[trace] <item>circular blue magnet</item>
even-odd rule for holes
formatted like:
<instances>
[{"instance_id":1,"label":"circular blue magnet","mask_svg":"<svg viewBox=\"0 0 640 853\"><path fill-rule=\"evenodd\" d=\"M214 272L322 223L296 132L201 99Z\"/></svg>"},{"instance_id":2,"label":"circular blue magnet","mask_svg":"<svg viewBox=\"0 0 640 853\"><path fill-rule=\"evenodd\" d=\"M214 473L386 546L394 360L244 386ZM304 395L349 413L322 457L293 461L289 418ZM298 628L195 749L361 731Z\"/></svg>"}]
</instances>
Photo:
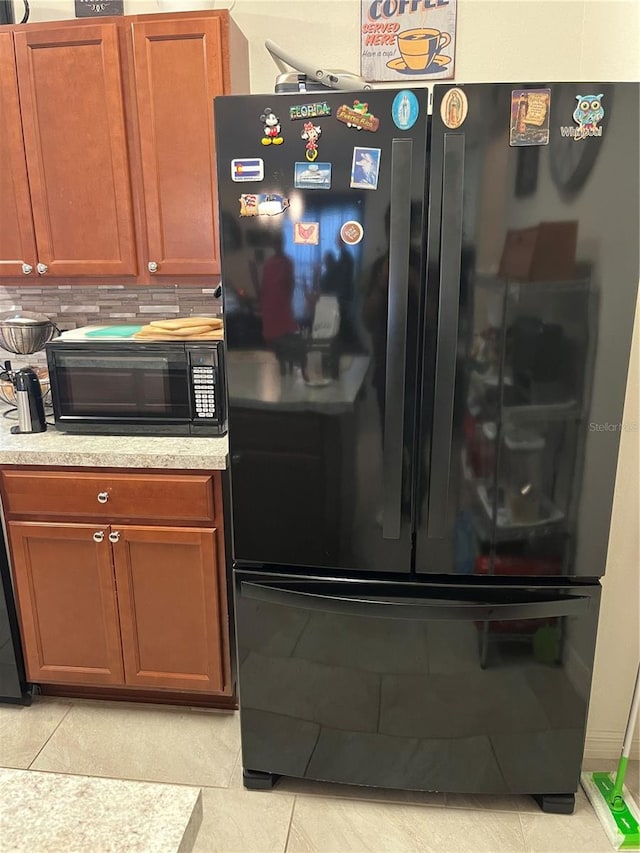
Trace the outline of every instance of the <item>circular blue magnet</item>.
<instances>
[{"instance_id":1,"label":"circular blue magnet","mask_svg":"<svg viewBox=\"0 0 640 853\"><path fill-rule=\"evenodd\" d=\"M401 130L407 130L411 128L417 120L419 113L419 103L415 94L410 90L401 90L394 98L391 111L393 120L396 126Z\"/></svg>"}]
</instances>

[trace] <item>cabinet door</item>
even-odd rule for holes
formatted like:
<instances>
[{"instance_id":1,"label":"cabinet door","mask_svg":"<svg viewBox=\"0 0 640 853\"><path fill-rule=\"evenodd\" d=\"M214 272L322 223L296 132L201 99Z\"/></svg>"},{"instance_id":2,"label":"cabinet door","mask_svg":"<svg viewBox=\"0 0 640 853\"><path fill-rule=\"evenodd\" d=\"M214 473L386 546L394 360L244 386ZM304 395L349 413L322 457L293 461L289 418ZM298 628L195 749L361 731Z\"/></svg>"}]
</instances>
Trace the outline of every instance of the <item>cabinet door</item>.
<instances>
[{"instance_id":1,"label":"cabinet door","mask_svg":"<svg viewBox=\"0 0 640 853\"><path fill-rule=\"evenodd\" d=\"M47 267L46 274L63 276L88 275L127 275L136 273L133 222L120 64L116 24L92 25L21 31L14 34L25 148L31 193L39 262Z\"/></svg>"},{"instance_id":2,"label":"cabinet door","mask_svg":"<svg viewBox=\"0 0 640 853\"><path fill-rule=\"evenodd\" d=\"M108 538L109 528L92 525L75 525L9 522L8 529L28 679L35 682L56 682L82 685L123 684L123 672L116 599L115 581Z\"/></svg>"},{"instance_id":3,"label":"cabinet door","mask_svg":"<svg viewBox=\"0 0 640 853\"><path fill-rule=\"evenodd\" d=\"M25 162L12 36L10 32L0 33L0 249L0 276L21 276L26 273L35 276L36 252L27 175Z\"/></svg>"},{"instance_id":4,"label":"cabinet door","mask_svg":"<svg viewBox=\"0 0 640 853\"><path fill-rule=\"evenodd\" d=\"M156 273L164 275L213 274L219 273L219 260L212 100L224 92L221 22L215 18L159 21L132 24L149 257L148 261L157 265Z\"/></svg>"},{"instance_id":5,"label":"cabinet door","mask_svg":"<svg viewBox=\"0 0 640 853\"><path fill-rule=\"evenodd\" d=\"M216 531L187 528L122 527L113 529L114 549L126 685L210 692L226 692L222 634L227 628L221 603Z\"/></svg>"}]
</instances>

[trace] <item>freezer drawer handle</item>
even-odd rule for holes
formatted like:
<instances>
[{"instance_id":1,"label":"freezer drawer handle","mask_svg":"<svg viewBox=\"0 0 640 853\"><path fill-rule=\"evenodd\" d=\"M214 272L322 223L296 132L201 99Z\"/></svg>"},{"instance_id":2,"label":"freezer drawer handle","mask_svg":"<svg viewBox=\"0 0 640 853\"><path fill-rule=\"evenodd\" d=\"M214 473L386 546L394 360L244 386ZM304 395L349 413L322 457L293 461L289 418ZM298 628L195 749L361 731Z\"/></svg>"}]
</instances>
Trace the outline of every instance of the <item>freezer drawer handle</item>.
<instances>
[{"instance_id":1,"label":"freezer drawer handle","mask_svg":"<svg viewBox=\"0 0 640 853\"><path fill-rule=\"evenodd\" d=\"M442 188L442 211L440 241L439 309L438 318L436 366L433 411L433 419L427 535L433 539L444 539L447 524L454 402L459 311L462 236L464 163L465 136L461 134L445 134Z\"/></svg>"},{"instance_id":2,"label":"freezer drawer handle","mask_svg":"<svg viewBox=\"0 0 640 853\"><path fill-rule=\"evenodd\" d=\"M388 312L387 319L383 466L384 488L383 521L383 539L400 539L403 466L404 396L406 356L411 210L411 198L412 140L403 138L392 141L388 289Z\"/></svg>"},{"instance_id":3,"label":"freezer drawer handle","mask_svg":"<svg viewBox=\"0 0 640 853\"><path fill-rule=\"evenodd\" d=\"M262 602L328 613L409 620L486 621L500 621L534 619L567 616L581 616L587 613L590 607L590 596L570 596L552 597L522 602L498 602L474 603L437 599L415 601L404 599L399 600L321 595L242 581L241 586L242 597Z\"/></svg>"}]
</instances>

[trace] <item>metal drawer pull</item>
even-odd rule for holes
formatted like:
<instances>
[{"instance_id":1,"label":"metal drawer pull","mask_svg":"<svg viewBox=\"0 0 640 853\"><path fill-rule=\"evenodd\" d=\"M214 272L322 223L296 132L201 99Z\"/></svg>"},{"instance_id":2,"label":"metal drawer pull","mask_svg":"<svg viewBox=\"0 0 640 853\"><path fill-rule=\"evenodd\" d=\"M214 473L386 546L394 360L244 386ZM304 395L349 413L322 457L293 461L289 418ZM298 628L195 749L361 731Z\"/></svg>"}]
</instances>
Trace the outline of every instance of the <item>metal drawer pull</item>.
<instances>
[{"instance_id":1,"label":"metal drawer pull","mask_svg":"<svg viewBox=\"0 0 640 853\"><path fill-rule=\"evenodd\" d=\"M98 502L102 504L106 504L109 498L109 493L105 491L103 492L99 492L97 496L97 498Z\"/></svg>"},{"instance_id":2,"label":"metal drawer pull","mask_svg":"<svg viewBox=\"0 0 640 853\"><path fill-rule=\"evenodd\" d=\"M116 543L119 541L120 537L120 533L119 531L115 531L110 533L108 538L111 543Z\"/></svg>"},{"instance_id":3,"label":"metal drawer pull","mask_svg":"<svg viewBox=\"0 0 640 853\"><path fill-rule=\"evenodd\" d=\"M93 538L94 542L99 543L103 541L104 539L104 532L102 531L98 531L93 534Z\"/></svg>"},{"instance_id":4,"label":"metal drawer pull","mask_svg":"<svg viewBox=\"0 0 640 853\"><path fill-rule=\"evenodd\" d=\"M23 274L27 275L31 274L33 270L33 266L27 263L22 263L22 270Z\"/></svg>"}]
</instances>

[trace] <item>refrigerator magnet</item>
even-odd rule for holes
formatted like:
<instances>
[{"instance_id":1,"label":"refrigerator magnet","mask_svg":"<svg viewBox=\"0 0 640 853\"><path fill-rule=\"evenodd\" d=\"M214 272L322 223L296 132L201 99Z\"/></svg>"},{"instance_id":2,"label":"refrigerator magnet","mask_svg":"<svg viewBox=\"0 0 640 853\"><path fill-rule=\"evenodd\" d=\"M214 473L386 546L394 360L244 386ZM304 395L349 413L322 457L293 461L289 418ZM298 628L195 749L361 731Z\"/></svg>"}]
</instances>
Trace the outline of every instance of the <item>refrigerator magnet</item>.
<instances>
[{"instance_id":1,"label":"refrigerator magnet","mask_svg":"<svg viewBox=\"0 0 640 853\"><path fill-rule=\"evenodd\" d=\"M283 143L280 121L278 117L270 107L266 107L260 118L263 125L263 135L261 141L264 146L273 145L279 145Z\"/></svg>"},{"instance_id":2,"label":"refrigerator magnet","mask_svg":"<svg viewBox=\"0 0 640 853\"><path fill-rule=\"evenodd\" d=\"M350 128L355 128L358 130L366 130L372 132L376 132L380 124L379 119L369 112L368 103L362 102L358 100L354 100L352 108L345 104L339 107L336 115L336 119L344 123Z\"/></svg>"},{"instance_id":3,"label":"refrigerator magnet","mask_svg":"<svg viewBox=\"0 0 640 853\"><path fill-rule=\"evenodd\" d=\"M232 159L231 163L231 177L233 182L263 181L264 176L264 162L261 158Z\"/></svg>"},{"instance_id":4,"label":"refrigerator magnet","mask_svg":"<svg viewBox=\"0 0 640 853\"><path fill-rule=\"evenodd\" d=\"M511 97L510 132L510 146L548 145L550 132L549 127L551 90L547 89L513 90Z\"/></svg>"},{"instance_id":5,"label":"refrigerator magnet","mask_svg":"<svg viewBox=\"0 0 640 853\"><path fill-rule=\"evenodd\" d=\"M331 163L325 162L316 162L312 164L305 162L296 162L294 165L294 187L300 189L331 189L331 175L332 167Z\"/></svg>"},{"instance_id":6,"label":"refrigerator magnet","mask_svg":"<svg viewBox=\"0 0 640 853\"><path fill-rule=\"evenodd\" d=\"M446 92L441 103L440 110L442 121L450 129L458 129L464 122L467 116L468 108L468 102L467 97L462 89L455 87Z\"/></svg>"},{"instance_id":7,"label":"refrigerator magnet","mask_svg":"<svg viewBox=\"0 0 640 853\"><path fill-rule=\"evenodd\" d=\"M408 130L414 126L419 114L419 103L415 94L410 90L401 90L395 97L393 101L391 110L394 123L400 130Z\"/></svg>"},{"instance_id":8,"label":"refrigerator magnet","mask_svg":"<svg viewBox=\"0 0 640 853\"><path fill-rule=\"evenodd\" d=\"M331 115L331 108L325 100L324 102L320 102L294 105L289 108L289 116L291 120L308 120L314 118L327 117Z\"/></svg>"},{"instance_id":9,"label":"refrigerator magnet","mask_svg":"<svg viewBox=\"0 0 640 853\"><path fill-rule=\"evenodd\" d=\"M342 224L340 231L340 236L343 242L349 245L356 245L361 241L364 235L364 229L360 223L354 220L350 220Z\"/></svg>"},{"instance_id":10,"label":"refrigerator magnet","mask_svg":"<svg viewBox=\"0 0 640 853\"><path fill-rule=\"evenodd\" d=\"M240 205L240 217L250 217L266 215L271 216L277 215L283 213L290 205L289 199L276 194L242 194L239 199Z\"/></svg>"},{"instance_id":11,"label":"refrigerator magnet","mask_svg":"<svg viewBox=\"0 0 640 853\"><path fill-rule=\"evenodd\" d=\"M321 127L313 124L313 122L308 121L303 125L303 129L301 133L301 138L306 141L305 150L306 159L310 162L314 162L317 158L318 154L318 141L322 132Z\"/></svg>"},{"instance_id":12,"label":"refrigerator magnet","mask_svg":"<svg viewBox=\"0 0 640 853\"><path fill-rule=\"evenodd\" d=\"M369 189L377 189L380 159L381 149L355 147L353 153L350 188Z\"/></svg>"},{"instance_id":13,"label":"refrigerator magnet","mask_svg":"<svg viewBox=\"0 0 640 853\"><path fill-rule=\"evenodd\" d=\"M599 124L604 117L605 111L602 101L604 93L587 95L575 95L577 105L572 116L578 127L564 126L560 128L562 137L571 137L576 141L582 140L588 137L602 137L603 128Z\"/></svg>"},{"instance_id":14,"label":"refrigerator magnet","mask_svg":"<svg viewBox=\"0 0 640 853\"><path fill-rule=\"evenodd\" d=\"M293 226L294 244L311 245L319 245L319 232L320 226L318 222L296 222Z\"/></svg>"}]
</instances>

